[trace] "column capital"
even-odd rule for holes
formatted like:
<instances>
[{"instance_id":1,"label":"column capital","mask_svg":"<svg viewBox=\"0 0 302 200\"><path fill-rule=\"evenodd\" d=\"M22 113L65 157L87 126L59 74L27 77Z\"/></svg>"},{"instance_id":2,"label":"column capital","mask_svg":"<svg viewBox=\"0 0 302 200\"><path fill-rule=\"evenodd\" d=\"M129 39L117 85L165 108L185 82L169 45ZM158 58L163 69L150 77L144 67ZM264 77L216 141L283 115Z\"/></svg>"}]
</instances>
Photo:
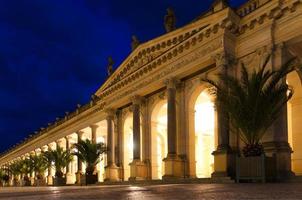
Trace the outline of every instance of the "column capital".
<instances>
[{"instance_id":1,"label":"column capital","mask_svg":"<svg viewBox=\"0 0 302 200\"><path fill-rule=\"evenodd\" d=\"M36 154L38 152L42 152L42 148L38 148L36 149L35 150Z\"/></svg>"},{"instance_id":2,"label":"column capital","mask_svg":"<svg viewBox=\"0 0 302 200\"><path fill-rule=\"evenodd\" d=\"M72 136L70 135L68 135L64 137L66 141L68 141L72 139Z\"/></svg>"},{"instance_id":3,"label":"column capital","mask_svg":"<svg viewBox=\"0 0 302 200\"><path fill-rule=\"evenodd\" d=\"M48 149L52 149L52 145L53 147L52 143L48 143L50 144L47 144Z\"/></svg>"},{"instance_id":4,"label":"column capital","mask_svg":"<svg viewBox=\"0 0 302 200\"><path fill-rule=\"evenodd\" d=\"M224 51L222 51L218 53L213 55L212 58L213 58L215 62L217 67L222 67L226 66L230 64L232 59L231 60L231 56Z\"/></svg>"},{"instance_id":5,"label":"column capital","mask_svg":"<svg viewBox=\"0 0 302 200\"><path fill-rule=\"evenodd\" d=\"M107 116L106 115L106 119L113 119L115 114L116 110L111 108L107 108L105 111Z\"/></svg>"},{"instance_id":6,"label":"column capital","mask_svg":"<svg viewBox=\"0 0 302 200\"><path fill-rule=\"evenodd\" d=\"M138 95L132 95L134 96L130 97L130 99L133 105L140 105L144 99L142 96Z\"/></svg>"},{"instance_id":7,"label":"column capital","mask_svg":"<svg viewBox=\"0 0 302 200\"><path fill-rule=\"evenodd\" d=\"M62 139L63 138L59 139L58 139L55 141L56 145L61 144L63 142Z\"/></svg>"},{"instance_id":8,"label":"column capital","mask_svg":"<svg viewBox=\"0 0 302 200\"><path fill-rule=\"evenodd\" d=\"M44 145L46 146L42 146L41 149L41 151L44 152L48 150L48 146Z\"/></svg>"},{"instance_id":9,"label":"column capital","mask_svg":"<svg viewBox=\"0 0 302 200\"><path fill-rule=\"evenodd\" d=\"M167 89L176 89L177 85L180 83L179 79L174 78L176 77L172 77L167 79L164 81L165 86L166 84Z\"/></svg>"},{"instance_id":10,"label":"column capital","mask_svg":"<svg viewBox=\"0 0 302 200\"><path fill-rule=\"evenodd\" d=\"M99 126L95 124L93 124L89 126L91 129L97 129Z\"/></svg>"},{"instance_id":11,"label":"column capital","mask_svg":"<svg viewBox=\"0 0 302 200\"><path fill-rule=\"evenodd\" d=\"M80 130L75 133L79 136L78 137L82 138L82 137L84 133L84 132Z\"/></svg>"}]
</instances>

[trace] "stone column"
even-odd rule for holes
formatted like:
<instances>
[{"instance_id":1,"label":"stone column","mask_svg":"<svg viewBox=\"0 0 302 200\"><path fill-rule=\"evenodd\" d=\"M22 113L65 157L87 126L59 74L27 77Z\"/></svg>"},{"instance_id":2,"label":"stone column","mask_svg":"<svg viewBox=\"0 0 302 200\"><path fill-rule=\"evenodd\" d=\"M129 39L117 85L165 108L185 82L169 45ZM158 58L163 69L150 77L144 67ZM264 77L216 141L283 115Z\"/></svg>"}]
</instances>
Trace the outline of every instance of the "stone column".
<instances>
[{"instance_id":1,"label":"stone column","mask_svg":"<svg viewBox=\"0 0 302 200\"><path fill-rule=\"evenodd\" d=\"M78 157L77 161L78 171L76 173L76 184L80 185L81 183L81 175L83 174L82 169L82 163L79 159ZM82 140L84 132L82 131L78 131L77 134L77 138L78 142Z\"/></svg>"},{"instance_id":2,"label":"stone column","mask_svg":"<svg viewBox=\"0 0 302 200\"><path fill-rule=\"evenodd\" d=\"M168 153L165 159L163 160L165 165L165 173L163 177L163 179L169 179L180 178L184 176L183 171L184 173L184 165L182 161L178 155L177 154L177 132L176 115L177 117L176 110L176 86L178 81L174 78L170 78L165 81L167 92L167 121L168 149Z\"/></svg>"},{"instance_id":3,"label":"stone column","mask_svg":"<svg viewBox=\"0 0 302 200\"><path fill-rule=\"evenodd\" d=\"M135 97L135 98L133 101L132 112L133 110L133 159L136 160L141 160L141 139L140 122L140 101L139 97Z\"/></svg>"},{"instance_id":4,"label":"stone column","mask_svg":"<svg viewBox=\"0 0 302 200\"><path fill-rule=\"evenodd\" d=\"M96 125L92 125L90 126L91 130L91 139L92 143L96 144L97 142L97 130L98 126Z\"/></svg>"},{"instance_id":5,"label":"stone column","mask_svg":"<svg viewBox=\"0 0 302 200\"><path fill-rule=\"evenodd\" d=\"M32 187L35 183L36 173L34 170L31 174L30 172L30 180ZM35 151L31 151L29 156L29 160L31 156L35 156L36 154L36 152Z\"/></svg>"},{"instance_id":6,"label":"stone column","mask_svg":"<svg viewBox=\"0 0 302 200\"><path fill-rule=\"evenodd\" d=\"M168 101L167 110L167 123L168 147L168 156L166 157L176 157L176 147L177 143L176 130L176 91L175 80L171 79L169 81L168 79L166 83L167 85L167 103Z\"/></svg>"},{"instance_id":7,"label":"stone column","mask_svg":"<svg viewBox=\"0 0 302 200\"><path fill-rule=\"evenodd\" d=\"M47 184L49 185L53 185L53 181L52 170L52 166L49 166L48 169ZM51 144L48 144L47 147L48 147L48 151L52 151L52 147Z\"/></svg>"},{"instance_id":8,"label":"stone column","mask_svg":"<svg viewBox=\"0 0 302 200\"><path fill-rule=\"evenodd\" d=\"M114 125L114 117L115 113L114 111L109 109L108 111L107 109L107 115L106 119L107 123L107 146L108 150L107 157L107 165L105 168L105 181L119 181L119 168L116 166L115 161L115 144Z\"/></svg>"},{"instance_id":9,"label":"stone column","mask_svg":"<svg viewBox=\"0 0 302 200\"><path fill-rule=\"evenodd\" d=\"M71 169L72 161L71 164L70 162L66 168L66 183L69 184L74 184L73 175L71 171ZM71 136L67 136L65 137L66 147L66 152L67 150L71 151L71 146L70 139L71 141Z\"/></svg>"},{"instance_id":10,"label":"stone column","mask_svg":"<svg viewBox=\"0 0 302 200\"><path fill-rule=\"evenodd\" d=\"M60 148L61 140L57 140L56 143L56 150L58 150Z\"/></svg>"},{"instance_id":11,"label":"stone column","mask_svg":"<svg viewBox=\"0 0 302 200\"><path fill-rule=\"evenodd\" d=\"M279 117L272 126L271 128L265 136L265 141L263 144L266 155L272 156L276 156L276 161L277 179L281 181L288 179L294 176L291 167L291 158L292 150L288 142L288 135L287 112L287 106L285 105L281 112ZM286 63L291 57L285 45L281 43L281 44L275 46L272 55L272 69L275 70L279 69L282 65ZM283 84L286 84L286 80L284 80Z\"/></svg>"},{"instance_id":12,"label":"stone column","mask_svg":"<svg viewBox=\"0 0 302 200\"><path fill-rule=\"evenodd\" d=\"M43 146L42 148L41 146L41 152L42 154L46 152L48 148L47 146ZM46 169L43 174L43 177L45 184L47 180L46 173Z\"/></svg>"},{"instance_id":13,"label":"stone column","mask_svg":"<svg viewBox=\"0 0 302 200\"><path fill-rule=\"evenodd\" d=\"M216 106L217 122L218 145L216 151L213 152L214 158L214 172L212 173L212 177L223 177L234 176L235 170L235 154L231 150L229 143L229 119L226 113L222 110L220 106ZM231 65L230 59L225 52L222 52L217 54L213 57L216 63L216 67L218 72L224 74L230 73ZM221 87L229 87L225 85Z\"/></svg>"},{"instance_id":14,"label":"stone column","mask_svg":"<svg viewBox=\"0 0 302 200\"><path fill-rule=\"evenodd\" d=\"M131 164L130 162L130 176L129 180L131 181L138 180L142 180L146 179L147 175L147 169L145 164L141 159L141 140L140 121L141 123L140 116L140 106L142 99L143 98L139 96L135 96L133 97L132 98L132 102L133 122L133 160Z\"/></svg>"}]
</instances>

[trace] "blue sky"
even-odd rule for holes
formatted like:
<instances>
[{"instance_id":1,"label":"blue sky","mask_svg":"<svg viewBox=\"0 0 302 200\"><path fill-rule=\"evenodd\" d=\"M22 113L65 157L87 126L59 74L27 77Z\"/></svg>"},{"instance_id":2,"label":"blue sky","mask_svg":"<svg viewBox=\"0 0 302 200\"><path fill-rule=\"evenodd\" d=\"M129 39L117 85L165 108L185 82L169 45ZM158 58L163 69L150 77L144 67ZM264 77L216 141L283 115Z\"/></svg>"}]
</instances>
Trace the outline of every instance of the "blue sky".
<instances>
[{"instance_id":1,"label":"blue sky","mask_svg":"<svg viewBox=\"0 0 302 200\"><path fill-rule=\"evenodd\" d=\"M177 18L177 27L184 25L208 9L213 1L209 0L195 0L177 1L155 0L149 1L133 0L0 0L0 132L2 139L0 143L0 151L3 151L52 121L57 117L63 116L65 112L74 110L77 103L85 104L93 93L101 86L107 76L106 67L107 56L112 56L117 66L130 54L131 35L135 34L141 42L147 41L164 33L163 20L167 7L171 6L175 11ZM234 0L229 2L233 6L239 5L246 0Z\"/></svg>"}]
</instances>

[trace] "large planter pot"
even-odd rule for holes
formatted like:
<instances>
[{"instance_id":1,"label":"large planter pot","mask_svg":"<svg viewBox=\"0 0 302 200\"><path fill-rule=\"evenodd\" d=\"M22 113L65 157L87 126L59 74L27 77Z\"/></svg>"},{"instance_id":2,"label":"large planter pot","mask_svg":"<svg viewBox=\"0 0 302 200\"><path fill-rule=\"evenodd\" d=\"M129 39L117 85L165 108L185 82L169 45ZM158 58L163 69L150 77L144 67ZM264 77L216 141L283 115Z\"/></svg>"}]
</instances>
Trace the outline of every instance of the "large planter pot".
<instances>
[{"instance_id":1,"label":"large planter pot","mask_svg":"<svg viewBox=\"0 0 302 200\"><path fill-rule=\"evenodd\" d=\"M237 157L236 160L236 180L237 182L244 181L253 182L258 181L265 182L270 181L270 182L275 180L276 178L276 158L274 157L268 157L264 155L260 155L262 156L246 157Z\"/></svg>"},{"instance_id":2,"label":"large planter pot","mask_svg":"<svg viewBox=\"0 0 302 200\"><path fill-rule=\"evenodd\" d=\"M13 186L21 186L20 180L16 179L14 179L13 182Z\"/></svg>"},{"instance_id":3,"label":"large planter pot","mask_svg":"<svg viewBox=\"0 0 302 200\"><path fill-rule=\"evenodd\" d=\"M56 177L54 178L53 179L53 186L65 186L66 184L66 178L64 177Z\"/></svg>"},{"instance_id":4,"label":"large planter pot","mask_svg":"<svg viewBox=\"0 0 302 200\"><path fill-rule=\"evenodd\" d=\"M22 185L23 186L31 186L31 184L30 180L23 180Z\"/></svg>"},{"instance_id":5,"label":"large planter pot","mask_svg":"<svg viewBox=\"0 0 302 200\"><path fill-rule=\"evenodd\" d=\"M95 175L82 175L81 178L81 185L88 185L97 183L98 179L98 175L97 174Z\"/></svg>"},{"instance_id":6,"label":"large planter pot","mask_svg":"<svg viewBox=\"0 0 302 200\"><path fill-rule=\"evenodd\" d=\"M44 179L35 179L35 181L34 185L39 187L40 186L46 186L46 180Z\"/></svg>"}]
</instances>

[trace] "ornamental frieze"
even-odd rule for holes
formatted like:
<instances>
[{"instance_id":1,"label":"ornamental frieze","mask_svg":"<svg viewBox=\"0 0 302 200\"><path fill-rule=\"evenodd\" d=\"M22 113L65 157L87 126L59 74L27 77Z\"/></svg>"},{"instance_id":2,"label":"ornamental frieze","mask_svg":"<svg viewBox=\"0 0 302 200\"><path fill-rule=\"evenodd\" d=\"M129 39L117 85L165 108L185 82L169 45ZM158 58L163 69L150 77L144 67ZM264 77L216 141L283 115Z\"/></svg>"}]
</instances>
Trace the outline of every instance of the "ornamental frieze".
<instances>
[{"instance_id":1,"label":"ornamental frieze","mask_svg":"<svg viewBox=\"0 0 302 200\"><path fill-rule=\"evenodd\" d=\"M197 50L190 55L186 55L186 56L179 59L165 67L162 68L161 71L146 75L146 76L150 77L137 84L132 86L130 89L126 90L123 92L116 93L110 98L106 99L107 102L114 102L119 100L127 96L135 94L137 91L165 77L167 77L171 74L178 70L188 66L189 65L194 62L201 58L205 57L209 57L209 55L223 47L222 41L219 39L217 39L207 46L206 47L202 47ZM118 94L120 95L115 95Z\"/></svg>"}]
</instances>

